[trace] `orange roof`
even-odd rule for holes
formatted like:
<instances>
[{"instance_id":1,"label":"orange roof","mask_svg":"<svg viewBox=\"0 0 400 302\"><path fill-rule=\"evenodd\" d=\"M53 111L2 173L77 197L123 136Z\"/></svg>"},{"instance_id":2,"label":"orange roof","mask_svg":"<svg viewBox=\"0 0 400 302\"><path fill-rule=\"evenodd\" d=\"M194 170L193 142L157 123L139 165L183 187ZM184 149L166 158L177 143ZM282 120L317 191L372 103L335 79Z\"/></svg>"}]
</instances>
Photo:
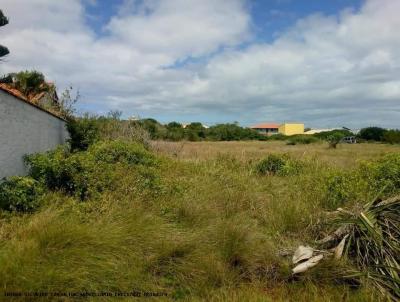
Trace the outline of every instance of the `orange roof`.
<instances>
[{"instance_id":1,"label":"orange roof","mask_svg":"<svg viewBox=\"0 0 400 302\"><path fill-rule=\"evenodd\" d=\"M2 90L27 103L37 108L54 116L60 119L65 120L56 113L45 109L39 106L33 102L28 99L22 92L17 89L6 83L0 83L0 90Z\"/></svg>"},{"instance_id":2,"label":"orange roof","mask_svg":"<svg viewBox=\"0 0 400 302\"><path fill-rule=\"evenodd\" d=\"M279 128L279 124L273 123L261 123L250 127L250 128L257 129L277 129Z\"/></svg>"},{"instance_id":3,"label":"orange roof","mask_svg":"<svg viewBox=\"0 0 400 302\"><path fill-rule=\"evenodd\" d=\"M10 85L6 83L0 83L0 89L5 91L14 96L25 101L28 101L28 99L22 92L15 88L14 88Z\"/></svg>"}]
</instances>

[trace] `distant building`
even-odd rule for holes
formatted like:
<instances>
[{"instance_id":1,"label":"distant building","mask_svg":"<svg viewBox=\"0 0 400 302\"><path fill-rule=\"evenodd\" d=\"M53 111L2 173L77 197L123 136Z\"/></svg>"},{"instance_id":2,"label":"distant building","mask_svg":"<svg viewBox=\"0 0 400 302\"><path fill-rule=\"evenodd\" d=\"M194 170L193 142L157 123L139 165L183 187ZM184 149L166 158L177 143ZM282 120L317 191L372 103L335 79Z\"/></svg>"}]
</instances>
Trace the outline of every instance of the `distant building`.
<instances>
[{"instance_id":1,"label":"distant building","mask_svg":"<svg viewBox=\"0 0 400 302\"><path fill-rule=\"evenodd\" d=\"M304 124L300 123L284 123L279 126L279 133L287 136L299 134L304 134Z\"/></svg>"},{"instance_id":2,"label":"distant building","mask_svg":"<svg viewBox=\"0 0 400 302\"><path fill-rule=\"evenodd\" d=\"M331 131L338 130L337 128L330 128L328 129L312 129L304 132L304 134L309 135L311 135L323 132L327 132Z\"/></svg>"},{"instance_id":3,"label":"distant building","mask_svg":"<svg viewBox=\"0 0 400 302\"><path fill-rule=\"evenodd\" d=\"M182 123L181 126L182 124L182 128L186 128L192 123ZM201 125L203 128L207 129L210 127L206 125L201 123Z\"/></svg>"},{"instance_id":4,"label":"distant building","mask_svg":"<svg viewBox=\"0 0 400 302\"><path fill-rule=\"evenodd\" d=\"M249 127L259 132L260 134L269 135L278 134L279 125L274 123L262 123Z\"/></svg>"}]
</instances>

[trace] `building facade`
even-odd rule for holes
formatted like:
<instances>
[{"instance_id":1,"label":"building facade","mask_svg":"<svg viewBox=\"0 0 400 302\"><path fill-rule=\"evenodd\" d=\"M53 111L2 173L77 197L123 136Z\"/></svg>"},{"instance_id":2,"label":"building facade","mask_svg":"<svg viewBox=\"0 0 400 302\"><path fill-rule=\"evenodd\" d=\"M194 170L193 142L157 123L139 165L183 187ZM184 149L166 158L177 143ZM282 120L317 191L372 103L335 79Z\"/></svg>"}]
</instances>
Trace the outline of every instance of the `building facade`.
<instances>
[{"instance_id":1,"label":"building facade","mask_svg":"<svg viewBox=\"0 0 400 302\"><path fill-rule=\"evenodd\" d=\"M299 134L303 134L304 132L304 124L300 123L284 123L279 126L279 133L287 136Z\"/></svg>"},{"instance_id":2,"label":"building facade","mask_svg":"<svg viewBox=\"0 0 400 302\"><path fill-rule=\"evenodd\" d=\"M4 88L0 87L0 179L4 177L15 175L22 175L26 174L27 170L23 160L24 155L51 150L60 144L65 143L68 136L65 126L66 126L65 120L31 103L22 97Z\"/></svg>"},{"instance_id":3,"label":"building facade","mask_svg":"<svg viewBox=\"0 0 400 302\"><path fill-rule=\"evenodd\" d=\"M251 127L251 129L253 129L260 133L261 134L266 135L270 136L268 135L278 134L279 125L274 123L260 123L262 124L258 124Z\"/></svg>"}]
</instances>

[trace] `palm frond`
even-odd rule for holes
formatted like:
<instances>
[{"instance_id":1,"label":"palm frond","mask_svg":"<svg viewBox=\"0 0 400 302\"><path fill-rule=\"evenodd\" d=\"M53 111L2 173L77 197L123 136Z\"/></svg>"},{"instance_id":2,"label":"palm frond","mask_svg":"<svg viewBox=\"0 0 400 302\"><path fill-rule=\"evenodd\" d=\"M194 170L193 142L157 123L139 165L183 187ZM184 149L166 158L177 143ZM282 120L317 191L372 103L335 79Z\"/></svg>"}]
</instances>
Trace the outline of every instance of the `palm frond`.
<instances>
[{"instance_id":1,"label":"palm frond","mask_svg":"<svg viewBox=\"0 0 400 302\"><path fill-rule=\"evenodd\" d=\"M339 218L334 222L347 226L349 236L346 243L345 253L356 265L359 271L381 292L387 296L395 300L400 298L400 196L398 196L382 201L377 199L364 205L361 211L354 212L343 210L339 211Z\"/></svg>"}]
</instances>

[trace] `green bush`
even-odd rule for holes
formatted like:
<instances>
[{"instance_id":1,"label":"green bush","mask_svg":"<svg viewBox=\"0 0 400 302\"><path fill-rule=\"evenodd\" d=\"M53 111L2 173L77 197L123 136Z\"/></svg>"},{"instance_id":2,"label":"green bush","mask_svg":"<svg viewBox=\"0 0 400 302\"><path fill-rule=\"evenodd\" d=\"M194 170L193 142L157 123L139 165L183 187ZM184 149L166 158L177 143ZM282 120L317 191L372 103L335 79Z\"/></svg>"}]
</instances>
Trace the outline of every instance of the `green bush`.
<instances>
[{"instance_id":1,"label":"green bush","mask_svg":"<svg viewBox=\"0 0 400 302\"><path fill-rule=\"evenodd\" d=\"M392 154L388 154L381 158L375 161L371 162L363 163L361 167L361 171L364 178L368 179L370 186L370 188L374 188L377 192L382 191L390 193L394 193L400 191L400 153L394 153Z\"/></svg>"},{"instance_id":2,"label":"green bush","mask_svg":"<svg viewBox=\"0 0 400 302\"><path fill-rule=\"evenodd\" d=\"M297 136L293 136L288 140L287 145L305 144L309 144L318 142L319 140L319 139L310 135L295 135Z\"/></svg>"},{"instance_id":3,"label":"green bush","mask_svg":"<svg viewBox=\"0 0 400 302\"><path fill-rule=\"evenodd\" d=\"M30 177L21 177L15 176L6 179L0 183L0 208L4 210L10 211L27 212L31 212L37 208L40 204L40 196L44 193L44 189L40 183L34 179Z\"/></svg>"},{"instance_id":4,"label":"green bush","mask_svg":"<svg viewBox=\"0 0 400 302\"><path fill-rule=\"evenodd\" d=\"M286 155L282 155L270 154L266 158L262 160L257 164L255 168L258 173L265 175L276 175L283 176L295 174L299 172L301 168L301 164L297 161L291 158Z\"/></svg>"},{"instance_id":5,"label":"green bush","mask_svg":"<svg viewBox=\"0 0 400 302\"><path fill-rule=\"evenodd\" d=\"M350 131L345 129L335 129L335 130L319 132L320 133L313 134L313 136L322 140L326 140L330 137L342 137L351 136L355 135Z\"/></svg>"},{"instance_id":6,"label":"green bush","mask_svg":"<svg viewBox=\"0 0 400 302\"><path fill-rule=\"evenodd\" d=\"M113 163L125 163L131 165L153 165L156 163L156 159L153 154L146 150L144 146L137 143L129 143L122 141L117 140L115 141L105 142L101 142L96 144L89 148L88 152L93 155L96 161L112 164Z\"/></svg>"},{"instance_id":7,"label":"green bush","mask_svg":"<svg viewBox=\"0 0 400 302\"><path fill-rule=\"evenodd\" d=\"M71 153L61 147L53 151L45 153L34 154L26 157L25 160L29 168L29 175L33 178L43 183L51 190L60 190L70 195L78 197L82 200L87 199L101 192L114 188L117 184L119 180L117 168L121 165L125 167L134 165L155 166L156 162L155 157L142 146L136 143L131 143L120 141L114 141L110 142L100 142L92 146L86 151Z\"/></svg>"},{"instance_id":8,"label":"green bush","mask_svg":"<svg viewBox=\"0 0 400 302\"><path fill-rule=\"evenodd\" d=\"M400 142L400 130L388 130L384 133L383 137L383 141L392 144L399 144Z\"/></svg>"},{"instance_id":9,"label":"green bush","mask_svg":"<svg viewBox=\"0 0 400 302\"><path fill-rule=\"evenodd\" d=\"M326 139L329 144L329 148L331 148L336 149L337 145L341 142L344 137L344 134L339 132L337 132L328 136Z\"/></svg>"},{"instance_id":10,"label":"green bush","mask_svg":"<svg viewBox=\"0 0 400 302\"><path fill-rule=\"evenodd\" d=\"M28 95L32 93L37 93L46 90L45 88L46 84L44 75L40 72L34 70L32 71L23 71L19 72L14 75L15 79L15 83L14 84L17 89L22 92L26 95Z\"/></svg>"},{"instance_id":11,"label":"green bush","mask_svg":"<svg viewBox=\"0 0 400 302\"><path fill-rule=\"evenodd\" d=\"M44 184L51 190L60 190L70 195L76 196L83 200L89 198L93 193L100 192L110 187L112 179L111 175L112 170L107 165L96 162L94 156L87 152L68 153L63 148L58 148L57 150L45 153L36 154L26 157L26 162L29 168L29 175Z\"/></svg>"},{"instance_id":12,"label":"green bush","mask_svg":"<svg viewBox=\"0 0 400 302\"><path fill-rule=\"evenodd\" d=\"M209 128L205 132L207 138L211 140L220 141L225 141L248 140L261 140L266 139L264 135L258 133L256 130L248 128L244 128L236 124L219 124Z\"/></svg>"},{"instance_id":13,"label":"green bush","mask_svg":"<svg viewBox=\"0 0 400 302\"><path fill-rule=\"evenodd\" d=\"M276 140L281 141L286 140L290 137L280 133L277 134L275 134L268 137L269 140Z\"/></svg>"},{"instance_id":14,"label":"green bush","mask_svg":"<svg viewBox=\"0 0 400 302\"><path fill-rule=\"evenodd\" d=\"M378 141L382 141L383 138L385 133L387 130L383 128L377 127L368 127L360 130L360 131L358 134L359 137L366 140Z\"/></svg>"},{"instance_id":15,"label":"green bush","mask_svg":"<svg viewBox=\"0 0 400 302\"><path fill-rule=\"evenodd\" d=\"M67 125L67 129L70 136L69 141L72 151L84 151L88 149L90 145L94 143L99 140L100 132L97 124L96 119L88 116L85 116L81 118L72 118L68 120Z\"/></svg>"},{"instance_id":16,"label":"green bush","mask_svg":"<svg viewBox=\"0 0 400 302\"><path fill-rule=\"evenodd\" d=\"M323 207L327 209L332 210L336 209L341 206L352 198L355 188L355 181L352 177L351 173L337 173L337 172L329 175L326 181L326 196L323 202Z\"/></svg>"}]
</instances>

